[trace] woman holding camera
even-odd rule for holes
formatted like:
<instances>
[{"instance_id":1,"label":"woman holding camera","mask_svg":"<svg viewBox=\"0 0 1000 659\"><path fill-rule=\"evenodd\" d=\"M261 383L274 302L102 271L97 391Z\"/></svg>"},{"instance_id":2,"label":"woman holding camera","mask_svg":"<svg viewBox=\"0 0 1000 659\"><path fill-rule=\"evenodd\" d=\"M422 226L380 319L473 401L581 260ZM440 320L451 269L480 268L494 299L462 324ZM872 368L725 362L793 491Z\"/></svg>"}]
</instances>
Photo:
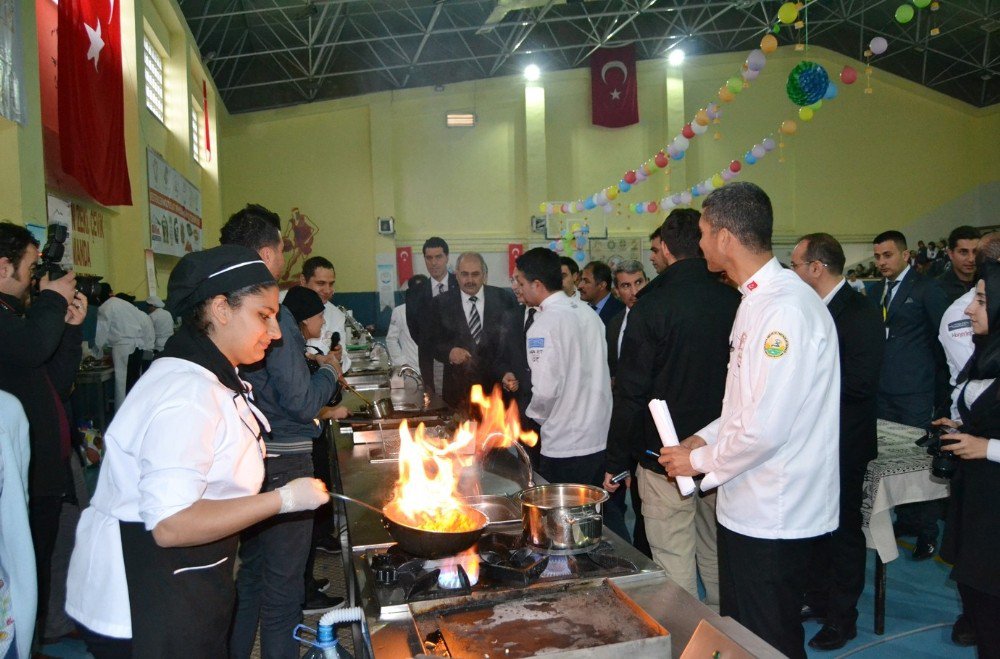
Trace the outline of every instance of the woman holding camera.
<instances>
[{"instance_id":1,"label":"woman holding camera","mask_svg":"<svg viewBox=\"0 0 1000 659\"><path fill-rule=\"evenodd\" d=\"M946 419L940 419L934 423L959 430L945 436L942 448L963 459L951 484L951 498L942 555L954 565L951 576L958 584L965 614L969 617L975 632L979 658L1000 658L1000 563L996 559L996 548L1000 540L1000 448L1000 436L1000 264L988 261L983 267L974 299L965 312L971 320L973 332L977 336L975 352L958 377L959 395L957 402L962 424Z\"/></svg>"}]
</instances>

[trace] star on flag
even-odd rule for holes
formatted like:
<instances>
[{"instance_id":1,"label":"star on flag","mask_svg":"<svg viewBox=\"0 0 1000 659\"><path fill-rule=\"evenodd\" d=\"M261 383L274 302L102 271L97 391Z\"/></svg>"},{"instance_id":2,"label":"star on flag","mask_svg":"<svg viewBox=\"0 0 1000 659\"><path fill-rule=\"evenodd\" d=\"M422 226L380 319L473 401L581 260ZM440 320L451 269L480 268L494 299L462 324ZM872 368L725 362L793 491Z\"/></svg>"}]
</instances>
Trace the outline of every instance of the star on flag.
<instances>
[{"instance_id":1,"label":"star on flag","mask_svg":"<svg viewBox=\"0 0 1000 659\"><path fill-rule=\"evenodd\" d=\"M621 96L621 92L617 89L613 89L613 90L610 94L612 100L619 100Z\"/></svg>"},{"instance_id":2,"label":"star on flag","mask_svg":"<svg viewBox=\"0 0 1000 659\"><path fill-rule=\"evenodd\" d=\"M106 46L101 36L101 25L98 18L95 23L96 27L92 28L84 22L84 24L89 40L89 48L87 54L86 59L94 61L95 70L98 70L98 63L101 50Z\"/></svg>"}]
</instances>

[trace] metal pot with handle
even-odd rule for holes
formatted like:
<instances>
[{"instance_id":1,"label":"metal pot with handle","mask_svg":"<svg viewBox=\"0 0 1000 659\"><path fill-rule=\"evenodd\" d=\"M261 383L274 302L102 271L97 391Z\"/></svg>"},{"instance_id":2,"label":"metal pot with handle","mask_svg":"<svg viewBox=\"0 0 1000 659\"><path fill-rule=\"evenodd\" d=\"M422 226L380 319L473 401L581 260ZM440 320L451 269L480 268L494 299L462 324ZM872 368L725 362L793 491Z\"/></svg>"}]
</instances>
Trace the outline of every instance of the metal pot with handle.
<instances>
[{"instance_id":1,"label":"metal pot with handle","mask_svg":"<svg viewBox=\"0 0 1000 659\"><path fill-rule=\"evenodd\" d=\"M521 503L523 532L528 542L542 549L566 553L583 552L600 543L603 529L602 507L609 497L603 489L591 485L573 484L548 484L528 488L518 494Z\"/></svg>"}]
</instances>

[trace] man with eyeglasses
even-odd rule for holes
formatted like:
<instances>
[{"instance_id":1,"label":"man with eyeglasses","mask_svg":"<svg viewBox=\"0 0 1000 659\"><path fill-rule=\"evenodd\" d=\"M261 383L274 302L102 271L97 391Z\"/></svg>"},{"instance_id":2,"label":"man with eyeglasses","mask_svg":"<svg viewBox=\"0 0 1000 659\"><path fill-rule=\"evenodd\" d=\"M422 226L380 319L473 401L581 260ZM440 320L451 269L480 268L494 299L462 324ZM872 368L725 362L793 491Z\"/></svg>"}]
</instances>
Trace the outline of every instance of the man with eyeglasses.
<instances>
[{"instance_id":1,"label":"man with eyeglasses","mask_svg":"<svg viewBox=\"0 0 1000 659\"><path fill-rule=\"evenodd\" d=\"M876 399L883 349L883 330L879 311L873 302L850 287L842 274L846 260L842 247L836 239L824 232L803 236L791 253L791 269L820 296L834 320L837 329L841 370L840 411L840 515L838 529L815 542L810 564L810 580L803 617L824 619L823 627L809 642L810 647L820 650L838 650L856 636L857 602L863 590L865 578L866 544L862 529L863 482L868 463L877 456Z\"/></svg>"}]
</instances>

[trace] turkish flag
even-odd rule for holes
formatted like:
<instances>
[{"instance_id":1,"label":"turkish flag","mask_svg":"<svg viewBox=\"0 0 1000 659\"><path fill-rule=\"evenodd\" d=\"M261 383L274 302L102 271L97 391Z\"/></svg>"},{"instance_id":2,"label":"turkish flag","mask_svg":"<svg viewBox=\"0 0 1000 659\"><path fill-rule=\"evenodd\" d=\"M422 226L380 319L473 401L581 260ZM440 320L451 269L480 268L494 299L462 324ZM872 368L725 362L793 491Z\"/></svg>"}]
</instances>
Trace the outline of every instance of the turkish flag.
<instances>
[{"instance_id":1,"label":"turkish flag","mask_svg":"<svg viewBox=\"0 0 1000 659\"><path fill-rule=\"evenodd\" d=\"M523 244L508 244L508 261L509 277L513 277L516 266L516 260L524 253Z\"/></svg>"},{"instance_id":2,"label":"turkish flag","mask_svg":"<svg viewBox=\"0 0 1000 659\"><path fill-rule=\"evenodd\" d=\"M412 251L412 247L396 247L396 266L399 287L413 276Z\"/></svg>"},{"instance_id":3,"label":"turkish flag","mask_svg":"<svg viewBox=\"0 0 1000 659\"><path fill-rule=\"evenodd\" d=\"M639 122L634 44L612 49L599 49L592 54L590 59L591 73L592 121L594 125L615 128L635 124Z\"/></svg>"},{"instance_id":4,"label":"turkish flag","mask_svg":"<svg viewBox=\"0 0 1000 659\"><path fill-rule=\"evenodd\" d=\"M120 0L60 0L58 22L58 112L61 162L63 170L77 179L95 200L105 205L131 205L132 201L125 147L122 66L120 30Z\"/></svg>"}]
</instances>

